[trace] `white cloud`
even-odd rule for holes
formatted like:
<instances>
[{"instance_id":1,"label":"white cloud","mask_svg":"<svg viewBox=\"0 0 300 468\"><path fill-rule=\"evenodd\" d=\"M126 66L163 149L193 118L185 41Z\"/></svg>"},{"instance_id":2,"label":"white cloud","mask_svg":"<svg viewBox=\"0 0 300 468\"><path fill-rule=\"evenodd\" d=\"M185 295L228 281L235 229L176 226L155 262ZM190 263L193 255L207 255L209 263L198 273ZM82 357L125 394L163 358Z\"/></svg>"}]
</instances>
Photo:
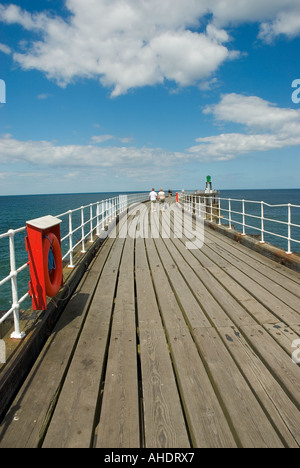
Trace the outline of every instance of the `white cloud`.
<instances>
[{"instance_id":1,"label":"white cloud","mask_svg":"<svg viewBox=\"0 0 300 468\"><path fill-rule=\"evenodd\" d=\"M30 13L15 5L0 5L0 20L9 24L17 23L27 30L35 33L33 41L23 48L21 53L14 53L14 60L25 70L38 69L60 85L65 86L77 78L87 78L98 79L104 87L112 88L112 96L118 96L133 88L162 83L166 80L174 80L179 86L200 85L213 79L213 75L226 60L239 58L239 52L229 49L230 38L225 28L239 25L243 23L256 22L260 24L260 38L266 42L281 34L293 37L300 34L300 0L201 0L146 0L65 0L66 10L69 15L66 19L46 12ZM0 50L9 54L7 45ZM204 29L210 15L210 23Z\"/></svg>"},{"instance_id":2,"label":"white cloud","mask_svg":"<svg viewBox=\"0 0 300 468\"><path fill-rule=\"evenodd\" d=\"M113 140L118 141L124 144L131 142L133 139L130 137L126 137L122 138L111 135L96 135L91 138L91 143L94 144L100 144L110 140Z\"/></svg>"},{"instance_id":3,"label":"white cloud","mask_svg":"<svg viewBox=\"0 0 300 468\"><path fill-rule=\"evenodd\" d=\"M102 147L94 145L60 145L47 141L22 141L15 139L9 134L0 137L0 162L7 165L17 163L24 164L28 166L33 165L37 167L42 167L46 166L50 167L79 168L112 168L116 170L123 168L130 172L135 169L158 165L158 167L162 165L162 161L169 160L173 162L185 156L180 153L172 153L159 148L154 149L144 147L140 148L134 147Z\"/></svg>"},{"instance_id":4,"label":"white cloud","mask_svg":"<svg viewBox=\"0 0 300 468\"><path fill-rule=\"evenodd\" d=\"M8 55L11 54L11 50L10 47L7 46L7 45L0 43L0 51Z\"/></svg>"},{"instance_id":5,"label":"white cloud","mask_svg":"<svg viewBox=\"0 0 300 468\"><path fill-rule=\"evenodd\" d=\"M244 154L257 151L262 151L300 145L300 110L284 108L279 108L274 104L255 96L244 96L233 93L233 94L224 95L218 104L211 106L207 106L204 110L204 114L213 114L216 121L238 124L242 125L246 127L247 133L223 133L219 135L196 139L196 145L188 149L187 151L202 160L227 160L232 159Z\"/></svg>"},{"instance_id":6,"label":"white cloud","mask_svg":"<svg viewBox=\"0 0 300 468\"><path fill-rule=\"evenodd\" d=\"M244 125L251 129L263 129L271 131L281 131L284 126L297 122L300 122L300 111L298 110L287 108L279 108L274 104L256 96L246 96L233 93L223 96L219 104L208 106L204 109L204 114L213 114L216 120L227 122L232 122Z\"/></svg>"},{"instance_id":7,"label":"white cloud","mask_svg":"<svg viewBox=\"0 0 300 468\"><path fill-rule=\"evenodd\" d=\"M96 135L98 136L93 136L91 139L91 143L96 144L103 143L112 139L114 139L115 138L111 135Z\"/></svg>"},{"instance_id":8,"label":"white cloud","mask_svg":"<svg viewBox=\"0 0 300 468\"><path fill-rule=\"evenodd\" d=\"M26 29L39 34L41 40L34 40L24 53L14 53L14 60L25 70L36 69L45 73L49 78L57 81L61 86L65 86L77 77L90 78L98 78L103 85L112 89L112 96L123 94L132 88L161 83L166 79L173 80L180 86L192 85L208 79L227 59L236 58L237 54L229 50L224 44L230 41L227 32L209 24L206 30L198 33L189 29L198 25L203 15L208 12L208 0L202 0L167 0L163 2L156 0L145 2L134 0L66 0L70 16L66 19L51 16L45 12L32 14L14 5L0 6L0 18L8 24L18 23Z\"/></svg>"},{"instance_id":9,"label":"white cloud","mask_svg":"<svg viewBox=\"0 0 300 468\"><path fill-rule=\"evenodd\" d=\"M271 43L278 35L286 35L289 39L300 35L300 6L296 9L291 11L285 12L280 12L273 21L265 22L261 24L259 36L264 42Z\"/></svg>"}]
</instances>

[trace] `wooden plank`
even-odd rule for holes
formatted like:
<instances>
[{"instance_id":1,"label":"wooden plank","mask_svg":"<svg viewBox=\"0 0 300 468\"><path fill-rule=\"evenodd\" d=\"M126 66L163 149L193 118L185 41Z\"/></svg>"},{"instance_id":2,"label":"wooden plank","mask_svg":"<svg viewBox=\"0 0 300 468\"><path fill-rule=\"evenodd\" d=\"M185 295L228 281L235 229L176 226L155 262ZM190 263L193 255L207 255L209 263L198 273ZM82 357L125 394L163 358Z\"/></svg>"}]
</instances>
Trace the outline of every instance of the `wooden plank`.
<instances>
[{"instance_id":1,"label":"wooden plank","mask_svg":"<svg viewBox=\"0 0 300 468\"><path fill-rule=\"evenodd\" d=\"M90 447L93 434L95 414L106 356L107 345L109 337L111 316L115 294L115 290L119 267L124 241L123 239L116 239L102 273L82 332L67 375L44 441L43 448L78 448Z\"/></svg>"},{"instance_id":2,"label":"wooden plank","mask_svg":"<svg viewBox=\"0 0 300 468\"><path fill-rule=\"evenodd\" d=\"M169 328L169 341L178 383L194 448L229 448L236 447L236 442L220 403L216 395L212 384L208 376L190 333L185 330L176 330Z\"/></svg>"},{"instance_id":3,"label":"wooden plank","mask_svg":"<svg viewBox=\"0 0 300 468\"><path fill-rule=\"evenodd\" d=\"M206 236L210 244L213 242L221 243L226 249L226 244L230 250L231 249L236 250L236 254L238 257L240 252L246 255L248 259L246 263L250 262L252 265L256 264L256 269L266 272L267 276L274 279L278 279L279 284L284 284L287 289L293 292L293 284L297 288L300 284L300 274L293 270L267 257L260 254L260 253L248 248L245 246L238 243L232 239L208 228L206 231Z\"/></svg>"},{"instance_id":4,"label":"wooden plank","mask_svg":"<svg viewBox=\"0 0 300 468\"><path fill-rule=\"evenodd\" d=\"M143 396L145 447L154 448L185 448L190 447L189 439L172 366L168 345L155 296L143 239L136 239L136 283L138 322L140 342L140 353Z\"/></svg>"},{"instance_id":5,"label":"wooden plank","mask_svg":"<svg viewBox=\"0 0 300 468\"><path fill-rule=\"evenodd\" d=\"M177 279L172 271L167 268L171 259L170 252L175 261L174 262L184 279L191 289L194 296L200 305L200 311L204 311L210 322L209 327L212 323L218 326L224 326L233 324L232 320L221 305L222 300L216 300L216 294L212 294L206 285L207 275L206 269L198 268L197 274L196 274L184 257L183 259L171 241L167 241L164 246L161 241L158 246L160 255L163 256L166 267L174 288L177 292ZM191 326L198 326L197 322L189 311L189 295L186 291L184 296L178 293L178 296L184 308L186 314L189 319ZM200 314L195 307L196 318L197 317L201 319L200 326L207 326L205 320L201 318L204 313Z\"/></svg>"},{"instance_id":6,"label":"wooden plank","mask_svg":"<svg viewBox=\"0 0 300 468\"><path fill-rule=\"evenodd\" d=\"M212 328L208 329L197 329L193 330L194 337L202 355L211 374L230 419L240 441L244 448L283 448L282 443L251 390L229 353L226 349L216 330Z\"/></svg>"},{"instance_id":7,"label":"wooden plank","mask_svg":"<svg viewBox=\"0 0 300 468\"><path fill-rule=\"evenodd\" d=\"M218 330L220 335L252 389L274 426L280 435L286 446L294 448L300 446L300 417L299 410L290 399L282 387L277 380L268 369L257 353L253 349L249 343L243 336L238 329L230 327L226 327Z\"/></svg>"},{"instance_id":8,"label":"wooden plank","mask_svg":"<svg viewBox=\"0 0 300 468\"><path fill-rule=\"evenodd\" d=\"M300 319L299 314L294 310L277 298L263 287L245 274L239 270L234 266L230 265L230 266L224 268L226 272L248 291L252 295L267 308L268 308L275 318L275 322L282 321L289 325L298 324ZM275 323L273 319L271 323Z\"/></svg>"},{"instance_id":9,"label":"wooden plank","mask_svg":"<svg viewBox=\"0 0 300 468\"><path fill-rule=\"evenodd\" d=\"M140 330L140 346L143 392L144 427L145 439L145 447L150 448L186 448L190 447L189 439L172 367L172 365L164 330L155 329L149 330L142 328Z\"/></svg>"},{"instance_id":10,"label":"wooden plank","mask_svg":"<svg viewBox=\"0 0 300 468\"><path fill-rule=\"evenodd\" d=\"M74 295L68 304L21 389L6 416L2 422L0 431L1 447L20 448L37 448L42 441L58 397L62 383L73 353L95 289L101 272L114 241L107 240L98 255L88 269L77 288Z\"/></svg>"},{"instance_id":11,"label":"wooden plank","mask_svg":"<svg viewBox=\"0 0 300 468\"><path fill-rule=\"evenodd\" d=\"M214 244L210 244L207 248L212 250L216 253L223 258L228 261L229 264L234 266L264 288L267 291L275 297L281 300L285 304L296 311L299 311L300 299L292 293L284 288L273 280L262 274L257 270L250 265L245 262L243 254L239 252L240 257L237 257L235 253L225 251L222 246Z\"/></svg>"},{"instance_id":12,"label":"wooden plank","mask_svg":"<svg viewBox=\"0 0 300 468\"><path fill-rule=\"evenodd\" d=\"M173 240L174 244L184 257L188 255L188 264L193 268L194 272L200 276L202 281L209 287L212 292L216 289L209 273L216 278L223 288L225 288L250 315L252 317L260 323L274 323L278 320L270 311L259 302L246 290L226 273L220 264L225 267L228 265L228 261L220 262L219 256L211 260L203 253L202 249L198 249L190 250L188 254L185 249L184 244L187 240L183 235L181 242L178 240ZM243 313L239 317L239 321L244 320L252 320ZM220 296L215 292L216 296L221 299L222 295ZM226 298L221 302L227 304Z\"/></svg>"},{"instance_id":13,"label":"wooden plank","mask_svg":"<svg viewBox=\"0 0 300 468\"><path fill-rule=\"evenodd\" d=\"M291 329L292 328L288 326L284 323L280 322L273 324L265 324L264 327L288 354L290 356L293 350L292 346L293 342L294 342L300 338L300 334Z\"/></svg>"},{"instance_id":14,"label":"wooden plank","mask_svg":"<svg viewBox=\"0 0 300 468\"><path fill-rule=\"evenodd\" d=\"M230 325L228 322L240 324L252 323L253 319L235 298L229 293L224 286L215 279L208 269L200 267L198 262L190 251L185 250L182 243L178 241L174 241L174 244L178 249L184 258L185 262L184 264L180 257L178 259L178 266L183 273L186 280L191 286L194 292L198 289L200 284L202 284L208 294L206 303L202 302L202 306L207 313L212 303L217 304L219 311L218 315L210 316L213 324L217 327ZM174 248L175 247L171 247L173 252Z\"/></svg>"},{"instance_id":15,"label":"wooden plank","mask_svg":"<svg viewBox=\"0 0 300 468\"><path fill-rule=\"evenodd\" d=\"M96 434L96 448L140 448L139 410L138 377L137 362L136 324L135 311L134 272L133 262L134 258L134 240L127 237L121 263L113 317L112 329L109 347L100 417Z\"/></svg>"},{"instance_id":16,"label":"wooden plank","mask_svg":"<svg viewBox=\"0 0 300 468\"><path fill-rule=\"evenodd\" d=\"M191 288L194 294L199 290L197 297L202 307L209 316L211 321L217 326L223 326L230 325L231 320L235 319L240 323L249 323L252 319L240 305L227 291L223 286L219 284L207 270L203 268L199 268L199 263L194 257L192 253L200 250L196 249L188 250L185 246L186 239L184 235L181 241L177 239L166 240L165 244L173 258L176 259L176 263L180 271ZM214 314L210 312L212 307L214 307ZM170 271L170 266L169 264L166 271ZM159 255L167 255L165 251ZM158 245L162 245L161 241Z\"/></svg>"},{"instance_id":17,"label":"wooden plank","mask_svg":"<svg viewBox=\"0 0 300 468\"><path fill-rule=\"evenodd\" d=\"M182 401L183 403L191 437L194 447L234 447L236 444L225 416L200 358L194 342L187 327L179 329L179 323L185 323L184 319L179 320L180 310L157 253L152 239L146 239L146 245L156 293L167 334ZM173 298L172 305L176 310L176 314L170 314L170 298Z\"/></svg>"},{"instance_id":18,"label":"wooden plank","mask_svg":"<svg viewBox=\"0 0 300 468\"><path fill-rule=\"evenodd\" d=\"M150 330L155 329L162 330L163 326L157 303L156 297L152 282L152 277L150 272L144 243L144 239L140 238L136 240L136 250L135 263L136 283L137 304L138 324L139 329Z\"/></svg>"},{"instance_id":19,"label":"wooden plank","mask_svg":"<svg viewBox=\"0 0 300 468\"><path fill-rule=\"evenodd\" d=\"M187 250L184 245L187 239L184 235L181 240L175 239L171 239L181 255L177 254L175 249L170 242L166 241L166 245L174 258L178 259L178 266L180 270L184 275L186 280L193 290L195 289L195 282L199 284L203 283L209 291L213 301L217 300L219 304L223 307L231 319L238 324L253 323L252 315L255 319L259 318L260 321L265 322L268 320L276 321L273 315L240 286L234 281L220 268L219 263L209 263L209 267L203 268L206 264L205 257L201 249L197 249ZM192 268L198 280L189 273L188 278L185 274L185 271ZM226 326L226 323L214 322L216 326ZM186 263L181 260L182 256ZM202 266L198 265L200 260ZM217 277L221 275L221 280ZM188 269L185 265L188 264ZM216 282L215 278L219 279ZM217 272L217 275L213 274Z\"/></svg>"},{"instance_id":20,"label":"wooden plank","mask_svg":"<svg viewBox=\"0 0 300 468\"><path fill-rule=\"evenodd\" d=\"M228 291L258 323L262 324L265 323L276 323L276 317L254 297L240 284L238 283L221 268L216 265L208 269L209 271Z\"/></svg>"},{"instance_id":21,"label":"wooden plank","mask_svg":"<svg viewBox=\"0 0 300 468\"><path fill-rule=\"evenodd\" d=\"M226 272L229 275L260 303L271 312L272 316L268 319L258 319L266 323L269 319L271 324L279 321L283 321L290 325L299 323L299 313L297 312L267 290L252 278L238 268L227 260L227 265L222 266L222 270ZM199 258L203 255L207 256L218 264L219 254L213 250L205 246L204 246L200 253L193 253ZM201 264L202 260L200 260Z\"/></svg>"},{"instance_id":22,"label":"wooden plank","mask_svg":"<svg viewBox=\"0 0 300 468\"><path fill-rule=\"evenodd\" d=\"M133 340L132 333L124 330L117 330L112 333L110 344L107 370L105 376L104 392L99 424L96 430L95 448L140 448L139 410L139 402L137 378L137 365L136 344Z\"/></svg>"},{"instance_id":23,"label":"wooden plank","mask_svg":"<svg viewBox=\"0 0 300 468\"><path fill-rule=\"evenodd\" d=\"M150 263L151 274L155 285L156 295L159 307L160 310L164 310L164 320L168 319L168 323L171 324L172 328L176 328L180 329L188 326L185 321L175 295L170 285L167 277L165 273L163 265L160 260L152 239L146 239L146 246Z\"/></svg>"},{"instance_id":24,"label":"wooden plank","mask_svg":"<svg viewBox=\"0 0 300 468\"><path fill-rule=\"evenodd\" d=\"M207 316L212 323L216 323L220 326L224 326L233 324L217 301L212 296L198 276L195 274L188 261L184 261L179 252L174 251L172 244L172 241L181 248L184 256L188 252L181 242L177 239L172 240L166 239L164 243L163 239L155 240L155 244L170 279L173 278L173 288L176 293L177 285L176 278L178 281L178 285L182 285L176 274L176 270L180 271L186 282L192 290L194 296L202 308L198 308L197 315L199 318L203 317L201 326L207 326L202 310L204 310ZM182 294L176 294L180 301L186 301L185 302L186 306L185 310L187 314L189 310L189 304L190 294L186 288L185 295L186 293L188 298L187 302ZM171 256L165 246L165 243L172 252L173 256ZM156 256L155 251L152 251L151 255Z\"/></svg>"},{"instance_id":25,"label":"wooden plank","mask_svg":"<svg viewBox=\"0 0 300 468\"><path fill-rule=\"evenodd\" d=\"M290 398L299 409L300 405L300 368L292 362L292 357L287 354L276 342L261 326L256 325L254 326L247 326L241 327L241 331L256 352L265 363L268 369L281 384Z\"/></svg>"},{"instance_id":26,"label":"wooden plank","mask_svg":"<svg viewBox=\"0 0 300 468\"><path fill-rule=\"evenodd\" d=\"M211 324L204 312L208 309L211 312L210 317L214 316L223 322L224 319L229 325L228 319L218 305L214 300L200 281L196 278L197 288L193 282L195 276L189 267L181 258L180 254L174 249L170 238L166 237L164 242L161 240L155 240L157 251L163 264L170 283L188 323L191 328L198 327L210 327ZM201 297L201 306L197 299ZM163 232L166 224L165 222L162 227ZM161 221L164 221L164 215Z\"/></svg>"}]
</instances>

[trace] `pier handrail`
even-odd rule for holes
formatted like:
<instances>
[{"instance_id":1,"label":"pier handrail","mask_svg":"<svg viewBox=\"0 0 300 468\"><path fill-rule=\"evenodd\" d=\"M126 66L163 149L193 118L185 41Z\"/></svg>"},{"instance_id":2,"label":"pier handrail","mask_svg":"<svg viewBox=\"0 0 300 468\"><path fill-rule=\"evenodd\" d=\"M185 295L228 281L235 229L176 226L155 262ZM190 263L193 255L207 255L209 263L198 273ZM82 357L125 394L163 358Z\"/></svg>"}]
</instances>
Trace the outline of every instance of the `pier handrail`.
<instances>
[{"instance_id":1,"label":"pier handrail","mask_svg":"<svg viewBox=\"0 0 300 468\"><path fill-rule=\"evenodd\" d=\"M236 224L241 227L242 235L250 234L250 230L258 231L260 234L260 243L264 244L266 235L284 239L287 245L286 254L292 254L292 243L300 244L300 224L292 223L292 209L298 209L300 214L300 205L290 203L286 204L270 204L263 201L259 201L218 197L214 194L205 193L201 194L197 194L188 192L179 193L179 203L183 205L188 211L204 216L210 221L222 225L222 221L228 222L228 229L232 230ZM265 215L265 206L272 209L281 208L286 209L285 215L287 220L282 219L272 218ZM266 223L273 223L286 227L286 235L265 228ZM250 212L246 208L247 204L255 205L256 211ZM292 229L296 230L299 229L297 239L292 233ZM251 225L249 219L258 220L258 224L252 223ZM240 206L240 209L236 208L237 202ZM238 214L238 218L233 216Z\"/></svg>"},{"instance_id":2,"label":"pier handrail","mask_svg":"<svg viewBox=\"0 0 300 468\"><path fill-rule=\"evenodd\" d=\"M56 215L56 217L62 220L61 227L61 235L62 259L68 262L68 267L73 268L80 263L82 256L80 255L74 260L74 251L81 247L80 253L86 253L86 242L93 243L95 236L98 237L105 230L105 226L111 222L120 214L126 210L133 204L147 200L149 192L145 193L137 193L123 194L93 203ZM19 234L26 234L26 226L16 229L12 229L0 235L0 241L4 239L9 239L9 245L10 273L0 280L0 292L2 287L11 280L11 308L0 317L0 325L13 314L14 322L14 331L11 335L11 338L20 339L24 337L25 333L20 330L20 306L25 300L29 298L29 291L25 292L24 288L19 288L17 278L19 274L29 269L29 261L17 268L16 265L16 252L15 237ZM27 253L23 242L24 254L27 259ZM22 297L19 297L20 289L22 289Z\"/></svg>"}]
</instances>

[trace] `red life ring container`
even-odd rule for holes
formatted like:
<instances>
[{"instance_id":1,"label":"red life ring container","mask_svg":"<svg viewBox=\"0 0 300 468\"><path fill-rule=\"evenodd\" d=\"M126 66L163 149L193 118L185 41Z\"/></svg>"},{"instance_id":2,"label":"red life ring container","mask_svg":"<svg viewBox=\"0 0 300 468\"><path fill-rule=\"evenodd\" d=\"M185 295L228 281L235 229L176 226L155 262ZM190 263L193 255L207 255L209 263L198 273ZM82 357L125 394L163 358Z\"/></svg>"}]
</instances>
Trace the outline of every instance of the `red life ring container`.
<instances>
[{"instance_id":1,"label":"red life ring container","mask_svg":"<svg viewBox=\"0 0 300 468\"><path fill-rule=\"evenodd\" d=\"M45 283L46 295L50 297L54 297L59 290L62 284L62 260L61 249L60 244L57 238L53 233L49 233L48 235L43 238L43 253L44 275ZM55 267L49 271L49 258L50 248L53 254Z\"/></svg>"}]
</instances>

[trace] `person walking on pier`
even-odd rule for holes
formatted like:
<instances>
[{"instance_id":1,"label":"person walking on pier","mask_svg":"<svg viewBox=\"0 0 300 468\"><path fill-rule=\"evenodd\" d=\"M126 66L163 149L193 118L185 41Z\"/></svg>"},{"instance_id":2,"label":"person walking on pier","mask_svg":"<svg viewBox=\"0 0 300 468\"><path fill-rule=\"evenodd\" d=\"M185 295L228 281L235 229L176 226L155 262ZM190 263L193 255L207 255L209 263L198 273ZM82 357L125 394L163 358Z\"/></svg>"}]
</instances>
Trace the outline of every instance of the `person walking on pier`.
<instances>
[{"instance_id":1,"label":"person walking on pier","mask_svg":"<svg viewBox=\"0 0 300 468\"><path fill-rule=\"evenodd\" d=\"M156 205L157 195L158 197L157 193L156 193L154 188L152 188L152 190L149 194L149 199L151 202L151 212L152 212L156 211Z\"/></svg>"},{"instance_id":2,"label":"person walking on pier","mask_svg":"<svg viewBox=\"0 0 300 468\"><path fill-rule=\"evenodd\" d=\"M161 204L161 210L164 211L165 209L165 202L166 198L165 193L162 188L161 188L158 194L157 198L159 201L160 206Z\"/></svg>"}]
</instances>

